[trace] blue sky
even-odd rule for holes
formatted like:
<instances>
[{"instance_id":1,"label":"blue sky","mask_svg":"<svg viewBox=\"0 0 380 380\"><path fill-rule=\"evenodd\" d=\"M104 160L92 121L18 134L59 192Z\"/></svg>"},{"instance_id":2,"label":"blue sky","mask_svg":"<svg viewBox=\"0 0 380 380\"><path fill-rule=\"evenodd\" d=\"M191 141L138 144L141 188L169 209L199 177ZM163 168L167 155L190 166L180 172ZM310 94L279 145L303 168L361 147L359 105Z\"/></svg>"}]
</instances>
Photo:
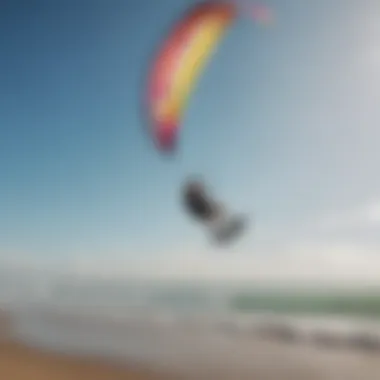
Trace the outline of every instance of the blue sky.
<instances>
[{"instance_id":1,"label":"blue sky","mask_svg":"<svg viewBox=\"0 0 380 380\"><path fill-rule=\"evenodd\" d=\"M4 257L17 254L32 260L78 260L85 263L99 260L103 263L122 258L169 262L168 266L184 265L194 252L204 257L210 249L203 233L187 219L180 206L178 194L181 183L188 174L200 173L208 180L216 195L236 209L255 214L256 226L231 252L240 255L237 273L247 260L278 257L302 245L300 257L311 252L329 252L324 257L334 257L334 252L373 250L379 249L380 152L378 148L380 113L378 105L380 77L380 28L375 25L380 6L373 1L273 1L269 3L277 16L277 22L272 27L262 27L243 17L236 22L203 74L190 101L180 138L180 152L172 159L162 159L144 132L140 104L146 72L154 53L170 25L192 1L185 0L137 1L40 1L15 1L3 7L0 16L1 53L0 70L0 247ZM213 257L204 262L210 270L228 255ZM163 258L168 253L174 257L174 263Z\"/></svg>"}]
</instances>

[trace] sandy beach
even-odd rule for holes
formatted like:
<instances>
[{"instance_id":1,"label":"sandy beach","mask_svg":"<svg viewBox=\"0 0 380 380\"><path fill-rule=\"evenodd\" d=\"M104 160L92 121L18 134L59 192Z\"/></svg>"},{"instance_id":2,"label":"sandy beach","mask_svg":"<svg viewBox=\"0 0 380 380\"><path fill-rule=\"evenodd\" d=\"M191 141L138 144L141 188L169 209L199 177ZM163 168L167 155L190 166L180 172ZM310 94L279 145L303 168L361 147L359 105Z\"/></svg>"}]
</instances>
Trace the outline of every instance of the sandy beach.
<instances>
[{"instance_id":1,"label":"sandy beach","mask_svg":"<svg viewBox=\"0 0 380 380\"><path fill-rule=\"evenodd\" d=\"M10 336L11 326L9 317L3 312L0 317L0 370L1 378L16 380L91 380L160 380L165 379L208 380L212 379L227 380L276 380L280 378L284 380L376 380L380 371L379 353L375 352L356 352L352 350L338 350L293 343L272 342L248 337L224 338L205 333L185 335L178 335L173 327L169 331L162 326L157 330L143 326L139 328L136 324L128 334L129 338L124 338L120 330L117 334L123 340L127 339L133 347L143 344L144 357L139 366L133 365L134 361L130 359L115 361L106 360L101 356L66 355L44 351L24 345Z\"/></svg>"},{"instance_id":2,"label":"sandy beach","mask_svg":"<svg viewBox=\"0 0 380 380\"><path fill-rule=\"evenodd\" d=\"M15 341L10 335L10 319L3 311L0 315L0 370L1 378L16 380L90 380L155 380L168 379L168 376L162 377L147 371L133 369L123 366L123 367L93 358L82 358L46 352L29 347Z\"/></svg>"},{"instance_id":3,"label":"sandy beach","mask_svg":"<svg viewBox=\"0 0 380 380\"><path fill-rule=\"evenodd\" d=\"M104 380L108 379L121 380L153 380L164 379L157 376L141 371L118 368L109 364L100 362L95 359L83 359L63 356L46 353L31 349L14 342L7 341L0 342L0 372L3 379L22 380L77 380L81 379Z\"/></svg>"}]
</instances>

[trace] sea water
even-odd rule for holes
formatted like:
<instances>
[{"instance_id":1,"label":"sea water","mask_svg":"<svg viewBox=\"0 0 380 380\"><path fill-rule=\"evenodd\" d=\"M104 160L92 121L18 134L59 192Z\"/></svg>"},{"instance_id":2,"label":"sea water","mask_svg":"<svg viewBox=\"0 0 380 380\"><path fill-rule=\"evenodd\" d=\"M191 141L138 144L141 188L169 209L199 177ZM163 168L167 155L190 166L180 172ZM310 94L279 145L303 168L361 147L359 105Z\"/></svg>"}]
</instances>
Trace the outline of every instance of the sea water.
<instances>
[{"instance_id":1,"label":"sea water","mask_svg":"<svg viewBox=\"0 0 380 380\"><path fill-rule=\"evenodd\" d=\"M380 350L380 293L375 290L349 290L341 291L326 289L301 290L297 288L279 288L254 284L173 282L59 275L44 276L23 274L19 275L3 273L0 277L0 302L14 313L16 325L16 336L24 341L41 347L63 351L122 358L137 362L150 362L160 368L199 368L220 367L221 363L247 370L252 361L248 356L250 342L258 339L321 345L346 349Z\"/></svg>"}]
</instances>

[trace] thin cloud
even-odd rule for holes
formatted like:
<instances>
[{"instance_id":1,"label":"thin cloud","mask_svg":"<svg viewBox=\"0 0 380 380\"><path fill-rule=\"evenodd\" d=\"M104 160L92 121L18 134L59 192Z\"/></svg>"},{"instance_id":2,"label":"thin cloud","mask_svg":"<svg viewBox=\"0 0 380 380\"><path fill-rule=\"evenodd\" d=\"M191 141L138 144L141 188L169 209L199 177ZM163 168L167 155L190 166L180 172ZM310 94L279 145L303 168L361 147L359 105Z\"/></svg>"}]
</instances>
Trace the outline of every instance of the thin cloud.
<instances>
[{"instance_id":1,"label":"thin cloud","mask_svg":"<svg viewBox=\"0 0 380 380\"><path fill-rule=\"evenodd\" d=\"M319 223L319 227L325 230L341 230L355 228L364 228L368 227L371 228L376 227L380 227L380 200L376 199L365 203L366 204L347 210L338 212L334 212L327 216L323 218Z\"/></svg>"}]
</instances>

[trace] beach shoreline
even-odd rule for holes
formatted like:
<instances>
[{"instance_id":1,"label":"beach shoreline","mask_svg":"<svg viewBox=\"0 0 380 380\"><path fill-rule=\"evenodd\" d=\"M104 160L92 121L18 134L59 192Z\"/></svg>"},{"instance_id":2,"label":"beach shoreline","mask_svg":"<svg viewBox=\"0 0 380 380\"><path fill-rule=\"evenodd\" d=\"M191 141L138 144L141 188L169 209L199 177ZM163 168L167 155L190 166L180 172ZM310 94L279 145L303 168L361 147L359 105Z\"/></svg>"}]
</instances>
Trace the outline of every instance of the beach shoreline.
<instances>
[{"instance_id":1,"label":"beach shoreline","mask_svg":"<svg viewBox=\"0 0 380 380\"><path fill-rule=\"evenodd\" d=\"M187 331L171 325L149 325L142 321L138 323L128 322L119 325L110 323L94 324L88 319L82 320L78 326L71 317L66 325L64 314L57 314L57 321L51 316L45 320L42 314L37 314L37 321L42 327L42 331L33 326L32 315L23 313L23 317L31 323L32 329L26 334L27 330L20 334L20 324L15 316L12 320L7 312L0 315L0 373L6 378L14 380L80 380L103 380L111 378L117 380L208 380L212 379L225 380L276 380L280 378L286 380L375 380L380 372L379 355L377 351L349 350L336 349L328 344L317 347L299 342L285 342L284 339L272 340L261 339L252 335L230 334L221 334L209 329ZM43 344L48 329L59 330L63 323L65 329L57 333L61 338L52 340L47 344ZM62 331L65 338L62 345ZM36 335L30 334L34 330Z\"/></svg>"},{"instance_id":2,"label":"beach shoreline","mask_svg":"<svg viewBox=\"0 0 380 380\"><path fill-rule=\"evenodd\" d=\"M37 348L17 340L12 333L12 322L10 314L3 310L0 313L0 372L2 378L17 380L91 380L104 380L108 379L121 380L163 380L174 378L166 374L164 375L155 373L153 370L143 368L137 364L116 362L92 355L74 355Z\"/></svg>"}]
</instances>

